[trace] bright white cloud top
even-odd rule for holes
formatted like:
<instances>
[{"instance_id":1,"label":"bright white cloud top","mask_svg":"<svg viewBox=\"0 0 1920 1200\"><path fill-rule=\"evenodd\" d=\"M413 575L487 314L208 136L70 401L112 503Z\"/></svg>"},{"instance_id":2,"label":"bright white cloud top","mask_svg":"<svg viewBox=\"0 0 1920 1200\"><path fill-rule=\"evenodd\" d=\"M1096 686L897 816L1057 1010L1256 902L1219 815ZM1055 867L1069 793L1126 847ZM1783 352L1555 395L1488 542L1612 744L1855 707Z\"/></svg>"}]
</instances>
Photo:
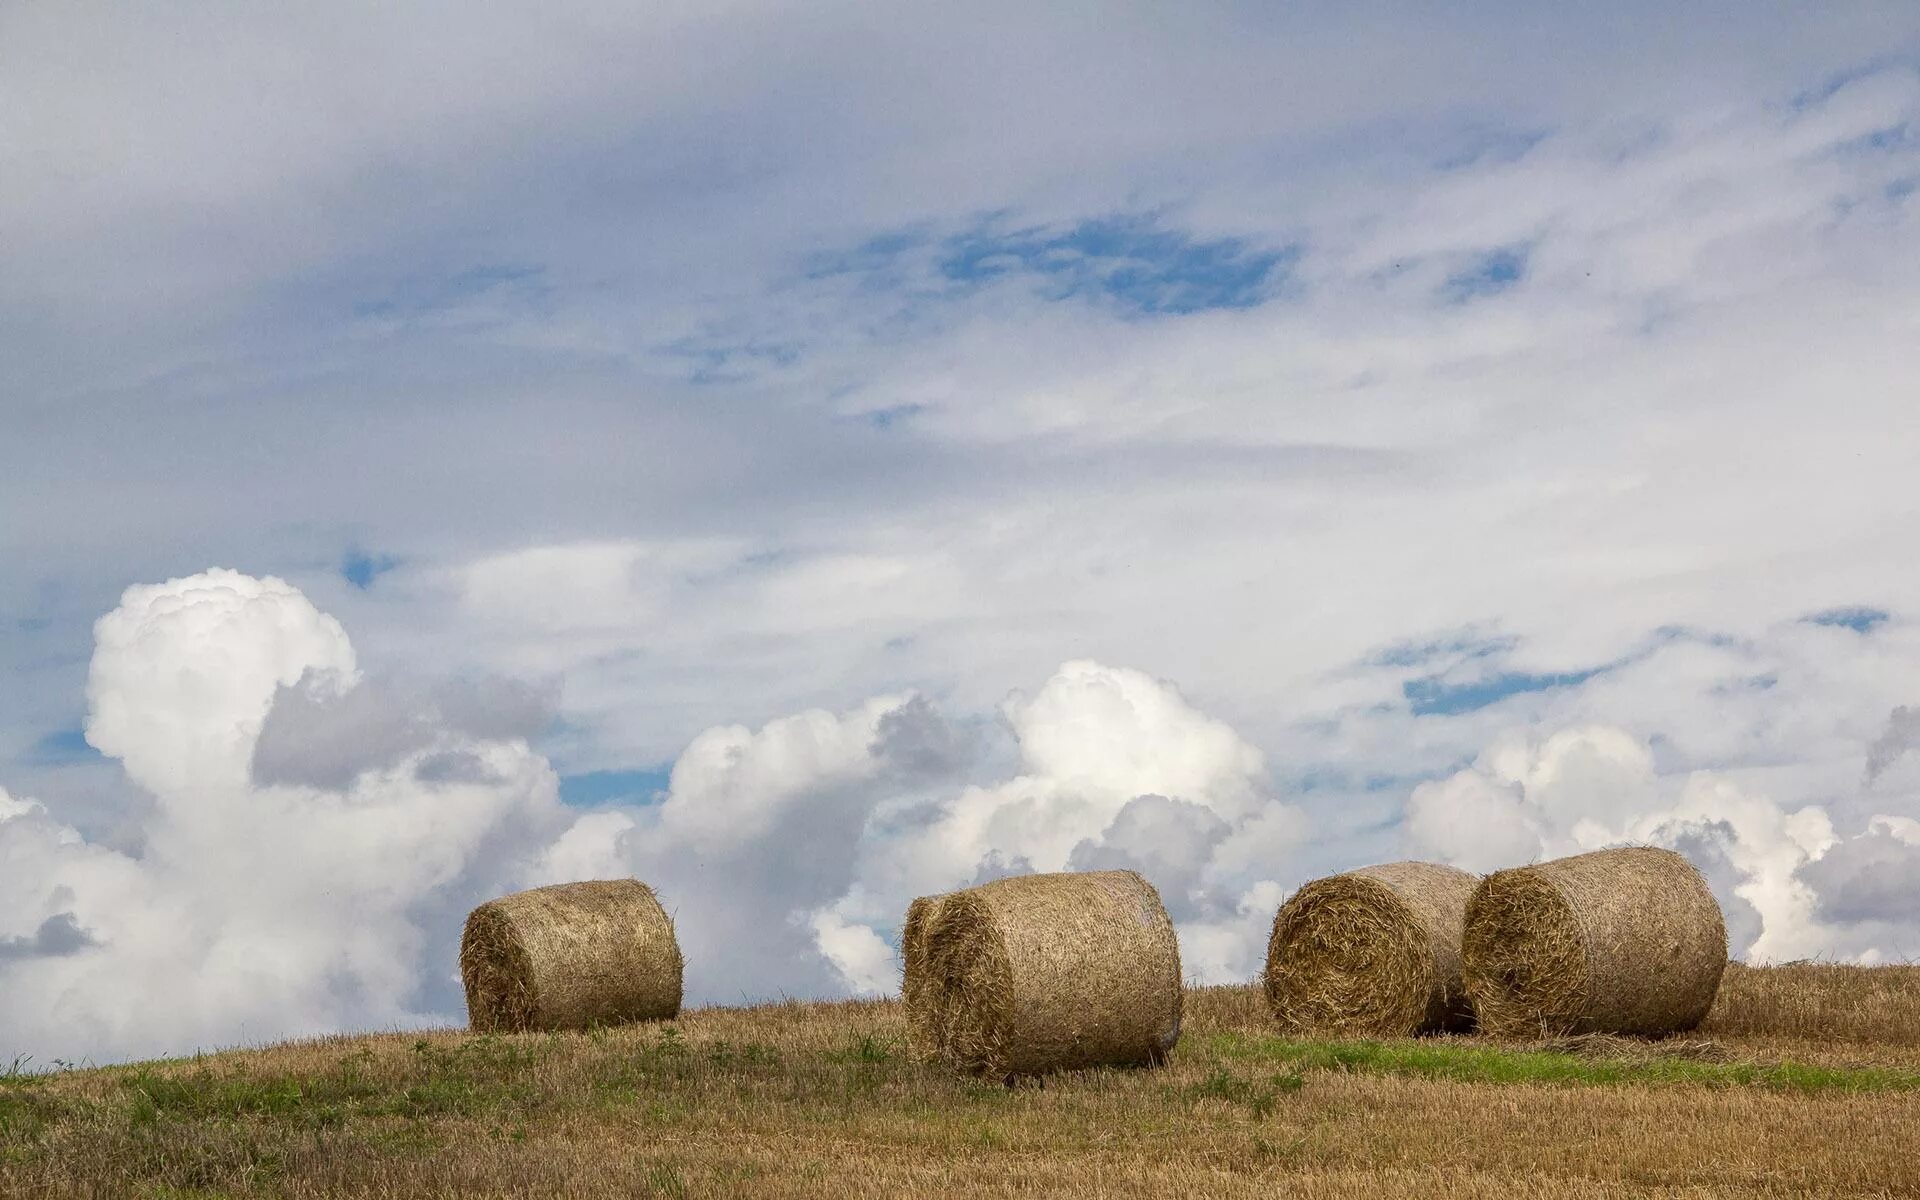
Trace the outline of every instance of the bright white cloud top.
<instances>
[{"instance_id":1,"label":"bright white cloud top","mask_svg":"<svg viewBox=\"0 0 1920 1200\"><path fill-rule=\"evenodd\" d=\"M1750 956L1920 956L1920 420L1920 10L1889 0L1756 14L1750 5L1336 9L1107 7L1096 21L1047 10L559 6L532 24L485 4L450 20L389 6L137 16L80 2L0 15L0 162L26 164L0 198L0 1015L0 1057L105 1057L458 1016L450 940L474 899L534 881L634 871L678 904L696 1000L886 990L906 898L1004 871L1135 864L1162 884L1196 979L1245 979L1280 896L1309 875L1416 852L1482 867L1630 839L1679 846L1705 865Z\"/></svg>"}]
</instances>

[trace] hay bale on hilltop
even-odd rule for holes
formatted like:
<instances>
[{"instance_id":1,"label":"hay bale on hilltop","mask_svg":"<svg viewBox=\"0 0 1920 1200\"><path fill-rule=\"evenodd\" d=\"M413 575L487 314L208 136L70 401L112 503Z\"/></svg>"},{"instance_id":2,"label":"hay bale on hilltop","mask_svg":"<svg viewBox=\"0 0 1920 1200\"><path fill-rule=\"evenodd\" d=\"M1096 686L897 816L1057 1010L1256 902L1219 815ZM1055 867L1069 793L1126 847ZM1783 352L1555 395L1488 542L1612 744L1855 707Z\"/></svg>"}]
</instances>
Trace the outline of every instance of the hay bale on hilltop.
<instances>
[{"instance_id":1,"label":"hay bale on hilltop","mask_svg":"<svg viewBox=\"0 0 1920 1200\"><path fill-rule=\"evenodd\" d=\"M946 893L916 898L910 904L900 938L903 963L902 997L911 1045L924 1056L936 1056L939 1049L939 990L930 987L930 973L928 965L928 935L946 899Z\"/></svg>"},{"instance_id":2,"label":"hay bale on hilltop","mask_svg":"<svg viewBox=\"0 0 1920 1200\"><path fill-rule=\"evenodd\" d=\"M482 1032L567 1029L677 1016L682 998L683 960L670 918L649 886L633 879L568 883L524 891L481 904L468 916L462 940L460 963L472 1029Z\"/></svg>"},{"instance_id":3,"label":"hay bale on hilltop","mask_svg":"<svg viewBox=\"0 0 1920 1200\"><path fill-rule=\"evenodd\" d=\"M924 985L908 994L910 1024L933 1032L939 1055L960 1068L995 1078L1101 1065L1143 1065L1163 1062L1179 1038L1182 998L1178 945L1172 924L1154 887L1134 871L1097 871L1006 878L946 896L924 913Z\"/></svg>"},{"instance_id":4,"label":"hay bale on hilltop","mask_svg":"<svg viewBox=\"0 0 1920 1200\"><path fill-rule=\"evenodd\" d=\"M1355 1036L1408 1036L1418 1033L1471 1028L1474 1016L1462 980L1461 941L1467 902L1479 880L1475 875L1441 863L1401 862L1368 867L1312 881L1298 889L1277 912L1271 932L1263 983L1273 1017L1292 1031Z\"/></svg>"},{"instance_id":5,"label":"hay bale on hilltop","mask_svg":"<svg viewBox=\"0 0 1920 1200\"><path fill-rule=\"evenodd\" d=\"M1468 905L1463 939L1464 977L1482 1027L1497 1035L1539 1037L1600 1033L1657 1036L1695 1028L1711 1007L1728 960L1724 919L1706 882L1686 858L1669 850L1626 846L1490 874L1478 886Z\"/></svg>"}]
</instances>

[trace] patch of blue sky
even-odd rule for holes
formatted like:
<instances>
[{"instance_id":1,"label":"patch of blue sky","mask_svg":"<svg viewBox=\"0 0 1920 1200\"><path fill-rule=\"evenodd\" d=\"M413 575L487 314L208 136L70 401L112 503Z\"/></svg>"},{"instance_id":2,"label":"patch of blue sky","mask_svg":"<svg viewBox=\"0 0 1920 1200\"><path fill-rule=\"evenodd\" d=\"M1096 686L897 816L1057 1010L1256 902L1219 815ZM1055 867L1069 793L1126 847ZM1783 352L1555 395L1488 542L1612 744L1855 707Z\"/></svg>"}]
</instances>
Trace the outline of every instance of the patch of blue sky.
<instances>
[{"instance_id":1,"label":"patch of blue sky","mask_svg":"<svg viewBox=\"0 0 1920 1200\"><path fill-rule=\"evenodd\" d=\"M1416 667L1442 659L1479 659L1512 650L1518 645L1518 639L1511 636L1491 637L1469 631L1425 640L1410 640L1394 643L1362 660L1363 666Z\"/></svg>"},{"instance_id":2,"label":"patch of blue sky","mask_svg":"<svg viewBox=\"0 0 1920 1200\"><path fill-rule=\"evenodd\" d=\"M1886 70L1900 59L1879 58L1857 63L1832 73L1818 84L1792 96L1787 103L1788 109L1797 113L1807 111L1830 99L1851 84Z\"/></svg>"},{"instance_id":3,"label":"patch of blue sky","mask_svg":"<svg viewBox=\"0 0 1920 1200\"><path fill-rule=\"evenodd\" d=\"M1160 226L1152 217L1119 217L1084 221L1067 228L1037 227L1003 232L985 226L945 240L940 249L936 268L948 281L971 286L1021 273L1045 280L1052 298L1103 297L1140 315L1181 315L1211 310L1251 308L1269 299L1299 254L1298 246L1264 250L1239 237L1204 239Z\"/></svg>"},{"instance_id":4,"label":"patch of blue sky","mask_svg":"<svg viewBox=\"0 0 1920 1200\"><path fill-rule=\"evenodd\" d=\"M1805 623L1820 626L1847 628L1856 633L1866 634L1890 619L1891 614L1884 610L1868 606L1841 606L1814 613L1802 618Z\"/></svg>"},{"instance_id":5,"label":"patch of blue sky","mask_svg":"<svg viewBox=\"0 0 1920 1200\"><path fill-rule=\"evenodd\" d=\"M1740 679L1715 685L1711 690L1714 695L1729 696L1769 691L1778 686L1778 675L1769 673L1744 677Z\"/></svg>"},{"instance_id":6,"label":"patch of blue sky","mask_svg":"<svg viewBox=\"0 0 1920 1200\"><path fill-rule=\"evenodd\" d=\"M1452 666L1501 655L1519 644L1514 638L1478 638L1469 631L1457 635L1395 643L1361 661L1365 667L1426 667L1430 673L1401 682L1402 697L1413 716L1448 716L1477 711L1516 696L1576 686L1606 672L1641 662L1675 642L1688 642L1729 650L1745 649L1747 643L1732 635L1679 625L1658 626L1637 648L1611 661L1590 668L1561 672L1498 671L1469 678L1450 678ZM1892 617L1889 612L1866 605L1834 607L1799 618L1805 623L1850 630L1865 635ZM1776 675L1758 674L1718 684L1714 690L1719 694L1769 690L1779 684ZM1434 670L1445 662L1448 669Z\"/></svg>"},{"instance_id":7,"label":"patch of blue sky","mask_svg":"<svg viewBox=\"0 0 1920 1200\"><path fill-rule=\"evenodd\" d=\"M732 342L706 338L683 338L664 345L662 351L668 358L692 364L687 379L696 383L737 383L752 380L768 370L792 366L800 360L803 348L795 343L745 340Z\"/></svg>"},{"instance_id":8,"label":"patch of blue sky","mask_svg":"<svg viewBox=\"0 0 1920 1200\"><path fill-rule=\"evenodd\" d=\"M357 548L348 550L341 562L338 573L357 590L367 591L377 578L400 565L401 560L395 556L371 553Z\"/></svg>"},{"instance_id":9,"label":"patch of blue sky","mask_svg":"<svg viewBox=\"0 0 1920 1200\"><path fill-rule=\"evenodd\" d=\"M57 766L92 761L103 757L86 739L84 729L73 727L56 731L39 738L28 752L28 761L34 765Z\"/></svg>"},{"instance_id":10,"label":"patch of blue sky","mask_svg":"<svg viewBox=\"0 0 1920 1200\"><path fill-rule=\"evenodd\" d=\"M574 807L594 807L616 804L640 805L654 803L660 799L668 787L671 769L670 765L651 769L594 771L560 776L559 792L562 803Z\"/></svg>"},{"instance_id":11,"label":"patch of blue sky","mask_svg":"<svg viewBox=\"0 0 1920 1200\"><path fill-rule=\"evenodd\" d=\"M1471 266L1450 276L1442 288L1443 295L1453 302L1463 302L1500 293L1516 285L1524 279L1528 268L1529 250L1524 246L1509 246L1482 254Z\"/></svg>"},{"instance_id":12,"label":"patch of blue sky","mask_svg":"<svg viewBox=\"0 0 1920 1200\"><path fill-rule=\"evenodd\" d=\"M1855 149L1873 151L1887 151L1902 147L1911 140L1911 128L1908 123L1902 122L1875 131L1843 146L1842 149Z\"/></svg>"},{"instance_id":13,"label":"patch of blue sky","mask_svg":"<svg viewBox=\"0 0 1920 1200\"><path fill-rule=\"evenodd\" d=\"M1850 159L1889 158L1916 145L1910 123L1902 121L1870 131L1834 145L1827 152L1835 158Z\"/></svg>"},{"instance_id":14,"label":"patch of blue sky","mask_svg":"<svg viewBox=\"0 0 1920 1200\"><path fill-rule=\"evenodd\" d=\"M933 244L931 235L923 230L900 230L875 236L851 249L818 253L807 259L802 275L809 279L823 279L847 275L885 274L911 253Z\"/></svg>"},{"instance_id":15,"label":"patch of blue sky","mask_svg":"<svg viewBox=\"0 0 1920 1200\"><path fill-rule=\"evenodd\" d=\"M1476 679L1453 682L1441 676L1429 676L1402 682L1402 694L1414 716L1451 716L1479 710L1501 702L1513 696L1578 685L1608 669L1603 666L1578 671L1538 674L1522 672L1505 672Z\"/></svg>"},{"instance_id":16,"label":"patch of blue sky","mask_svg":"<svg viewBox=\"0 0 1920 1200\"><path fill-rule=\"evenodd\" d=\"M1688 641L1724 649L1739 649L1745 644L1741 639L1733 635L1679 625L1663 625L1655 629L1650 640L1653 646L1665 643ZM1642 655L1651 651L1641 651Z\"/></svg>"}]
</instances>

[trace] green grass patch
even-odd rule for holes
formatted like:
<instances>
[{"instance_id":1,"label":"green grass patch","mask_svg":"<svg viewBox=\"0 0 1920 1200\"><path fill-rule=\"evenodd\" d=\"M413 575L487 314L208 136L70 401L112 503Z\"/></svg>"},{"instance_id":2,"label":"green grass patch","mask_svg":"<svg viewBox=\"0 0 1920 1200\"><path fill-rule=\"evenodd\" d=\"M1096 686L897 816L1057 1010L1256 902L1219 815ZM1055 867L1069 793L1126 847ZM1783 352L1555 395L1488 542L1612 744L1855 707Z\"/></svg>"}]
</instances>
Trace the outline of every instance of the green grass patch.
<instances>
[{"instance_id":1,"label":"green grass patch","mask_svg":"<svg viewBox=\"0 0 1920 1200\"><path fill-rule=\"evenodd\" d=\"M445 1116L469 1116L534 1105L539 1101L528 1079L528 1069L542 1057L546 1047L481 1036L442 1048L424 1040L415 1044L412 1059L399 1067L398 1077L375 1077L369 1054L348 1055L328 1070L303 1074L257 1074L234 1068L156 1069L149 1065L123 1073L118 1081L128 1097L130 1119L137 1128L165 1120L231 1121L257 1119L314 1128L335 1128L355 1116L392 1116L415 1120Z\"/></svg>"},{"instance_id":2,"label":"green grass patch","mask_svg":"<svg viewBox=\"0 0 1920 1200\"><path fill-rule=\"evenodd\" d=\"M691 1043L671 1024L662 1026L655 1035L638 1039L622 1052L597 1054L583 1063L577 1076L601 1107L619 1107L680 1090L719 1086L743 1089L760 1079L785 1076L782 1054L774 1047L752 1042L738 1044L722 1040L706 1043Z\"/></svg>"},{"instance_id":3,"label":"green grass patch","mask_svg":"<svg viewBox=\"0 0 1920 1200\"><path fill-rule=\"evenodd\" d=\"M0 1148L10 1144L22 1144L35 1140L52 1125L75 1114L83 1106L78 1102L48 1096L24 1089L0 1090Z\"/></svg>"},{"instance_id":4,"label":"green grass patch","mask_svg":"<svg viewBox=\"0 0 1920 1200\"><path fill-rule=\"evenodd\" d=\"M1212 1038L1210 1048L1226 1059L1283 1063L1298 1071L1335 1071L1406 1076L1459 1083L1571 1086L1683 1085L1714 1087L1753 1087L1802 1093L1920 1091L1920 1072L1890 1068L1700 1061L1680 1058L1598 1059L1565 1052L1453 1044L1440 1041L1321 1041L1225 1033Z\"/></svg>"},{"instance_id":5,"label":"green grass patch","mask_svg":"<svg viewBox=\"0 0 1920 1200\"><path fill-rule=\"evenodd\" d=\"M553 1043L516 1042L484 1035L443 1048L423 1040L414 1045L416 1073L396 1092L368 1110L376 1114L418 1119L446 1116L472 1116L536 1107L541 1100L527 1074Z\"/></svg>"},{"instance_id":6,"label":"green grass patch","mask_svg":"<svg viewBox=\"0 0 1920 1200\"><path fill-rule=\"evenodd\" d=\"M828 1061L839 1063L876 1064L889 1061L901 1047L891 1040L864 1034L835 1050L829 1051L826 1056Z\"/></svg>"},{"instance_id":7,"label":"green grass patch","mask_svg":"<svg viewBox=\"0 0 1920 1200\"><path fill-rule=\"evenodd\" d=\"M756 1042L735 1044L725 1040L718 1040L705 1044L704 1055L709 1065L722 1070L731 1070L780 1066L783 1056L776 1048Z\"/></svg>"},{"instance_id":8,"label":"green grass patch","mask_svg":"<svg viewBox=\"0 0 1920 1200\"><path fill-rule=\"evenodd\" d=\"M337 1124L349 1109L381 1094L383 1089L370 1081L335 1073L301 1077L285 1076L254 1076L203 1069L184 1073L157 1073L143 1069L122 1078L121 1085L129 1095L134 1124L149 1124L161 1117L232 1119L255 1117L274 1119L305 1118L316 1124Z\"/></svg>"},{"instance_id":9,"label":"green grass patch","mask_svg":"<svg viewBox=\"0 0 1920 1200\"><path fill-rule=\"evenodd\" d=\"M1298 1091L1304 1086L1304 1078L1297 1069L1280 1071L1263 1078L1246 1077L1225 1068L1215 1068L1199 1083L1184 1089L1189 1100L1218 1100L1231 1106L1248 1108L1255 1117L1263 1118L1270 1114L1281 1097Z\"/></svg>"}]
</instances>

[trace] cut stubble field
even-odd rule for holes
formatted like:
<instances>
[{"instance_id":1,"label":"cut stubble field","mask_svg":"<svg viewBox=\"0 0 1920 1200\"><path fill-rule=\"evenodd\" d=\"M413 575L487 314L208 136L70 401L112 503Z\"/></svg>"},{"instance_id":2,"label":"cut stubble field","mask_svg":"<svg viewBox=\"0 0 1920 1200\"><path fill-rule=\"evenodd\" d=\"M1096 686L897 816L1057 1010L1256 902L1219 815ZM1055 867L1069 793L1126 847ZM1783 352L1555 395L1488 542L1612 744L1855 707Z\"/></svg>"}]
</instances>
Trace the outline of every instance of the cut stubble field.
<instances>
[{"instance_id":1,"label":"cut stubble field","mask_svg":"<svg viewBox=\"0 0 1920 1200\"><path fill-rule=\"evenodd\" d=\"M454 1031L333 1038L197 1058L0 1079L0 1196L200 1197L1071 1196L1273 1197L1920 1196L1920 967L1733 967L1703 1028L1663 1043L1592 1037L1524 1044L1458 1036L1371 1042L1315 1041L1277 1036L1256 987L1190 990L1182 1042L1164 1069L1076 1071L1010 1086L967 1078L912 1056L899 1003L878 1001L689 1010L676 1021L567 1034L475 1035Z\"/></svg>"}]
</instances>

